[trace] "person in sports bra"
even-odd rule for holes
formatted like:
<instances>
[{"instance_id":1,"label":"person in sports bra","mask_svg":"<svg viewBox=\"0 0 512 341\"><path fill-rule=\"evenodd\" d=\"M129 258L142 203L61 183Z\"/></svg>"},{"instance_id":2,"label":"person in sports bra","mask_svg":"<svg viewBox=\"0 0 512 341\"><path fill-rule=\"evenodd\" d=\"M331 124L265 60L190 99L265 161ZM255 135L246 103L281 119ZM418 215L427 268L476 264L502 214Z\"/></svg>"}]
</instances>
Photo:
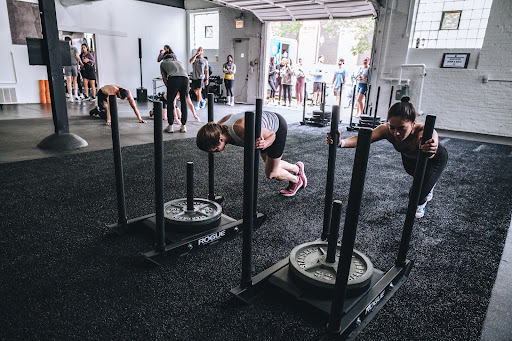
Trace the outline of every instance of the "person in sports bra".
<instances>
[{"instance_id":1,"label":"person in sports bra","mask_svg":"<svg viewBox=\"0 0 512 341\"><path fill-rule=\"evenodd\" d=\"M294 164L286 162L282 158L286 142L287 132L287 124L285 119L280 115L273 112L263 111L262 115L261 136L255 140L255 148L261 150L261 156L265 164L265 174L267 178L280 180L289 182L288 186L279 192L284 196L294 196L300 188L307 186L307 178L304 172L304 164L300 161ZM245 120L244 113L238 113L225 116L217 122L209 122L198 130L196 142L199 149L209 152L220 152L224 150L226 145L230 144L244 147L244 138Z\"/></svg>"}]
</instances>

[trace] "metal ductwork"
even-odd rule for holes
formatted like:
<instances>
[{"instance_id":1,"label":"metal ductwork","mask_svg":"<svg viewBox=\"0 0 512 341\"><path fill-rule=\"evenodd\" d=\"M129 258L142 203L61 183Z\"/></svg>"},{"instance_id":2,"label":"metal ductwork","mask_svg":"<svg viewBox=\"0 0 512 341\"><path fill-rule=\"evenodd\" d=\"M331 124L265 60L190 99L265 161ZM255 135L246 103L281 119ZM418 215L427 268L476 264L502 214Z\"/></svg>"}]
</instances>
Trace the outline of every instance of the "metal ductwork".
<instances>
[{"instance_id":1,"label":"metal ductwork","mask_svg":"<svg viewBox=\"0 0 512 341\"><path fill-rule=\"evenodd\" d=\"M99 0L59 0L59 1L62 5L67 7L68 6L80 5L82 4L89 3L95 1L101 1Z\"/></svg>"}]
</instances>

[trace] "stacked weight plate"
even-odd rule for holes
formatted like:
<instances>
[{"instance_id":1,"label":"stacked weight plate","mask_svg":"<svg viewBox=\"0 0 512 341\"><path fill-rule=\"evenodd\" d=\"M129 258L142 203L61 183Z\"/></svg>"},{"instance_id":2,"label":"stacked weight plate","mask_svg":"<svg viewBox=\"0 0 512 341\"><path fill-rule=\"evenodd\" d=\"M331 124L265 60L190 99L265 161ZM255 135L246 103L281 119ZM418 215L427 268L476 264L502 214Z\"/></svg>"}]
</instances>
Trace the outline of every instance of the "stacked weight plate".
<instances>
[{"instance_id":1,"label":"stacked weight plate","mask_svg":"<svg viewBox=\"0 0 512 341\"><path fill-rule=\"evenodd\" d=\"M374 117L370 115L361 115L359 121L359 126L362 127L373 127ZM375 118L375 126L377 126L381 124L380 117L378 116L376 117Z\"/></svg>"}]
</instances>

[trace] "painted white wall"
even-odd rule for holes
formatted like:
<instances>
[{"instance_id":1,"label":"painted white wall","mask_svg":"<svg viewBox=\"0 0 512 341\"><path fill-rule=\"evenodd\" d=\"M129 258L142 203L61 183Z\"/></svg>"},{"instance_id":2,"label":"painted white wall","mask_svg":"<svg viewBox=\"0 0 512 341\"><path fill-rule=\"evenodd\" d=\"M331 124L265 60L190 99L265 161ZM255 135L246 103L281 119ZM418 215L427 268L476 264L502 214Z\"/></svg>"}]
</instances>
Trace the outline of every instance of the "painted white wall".
<instances>
[{"instance_id":1,"label":"painted white wall","mask_svg":"<svg viewBox=\"0 0 512 341\"><path fill-rule=\"evenodd\" d=\"M110 0L106 1L97 1L86 4L66 7L62 6L59 1L55 2L59 30L95 33L98 69L99 85L114 84L125 86L134 94L140 85L140 73L138 49L138 38L142 38L142 59L143 85L151 95L152 79L160 75L159 66L156 60L159 51L166 44L170 45L180 60L186 60L186 12L182 9L132 0ZM38 79L47 79L46 66L29 66L27 48L23 45L12 45L8 19L6 1L0 0L0 44L3 48L0 54L0 61L5 67L0 68L0 87L15 87L18 95L18 103L39 103ZM13 52L17 83L12 85L13 73L7 62Z\"/></svg>"},{"instance_id":2,"label":"painted white wall","mask_svg":"<svg viewBox=\"0 0 512 341\"><path fill-rule=\"evenodd\" d=\"M264 79L260 79L259 68L262 61L261 40L261 35L263 28L263 24L252 14L248 12L243 12L244 18L244 27L240 29L235 28L235 18L241 17L242 11L228 7L221 7L211 8L208 2L202 1L193 1L189 5L187 0L186 4L187 8L192 4L194 9L188 11L190 18L190 27L194 27L193 16L196 14L208 13L210 11L218 11L219 15L219 31L220 39L218 49L205 49L204 55L208 57L209 62L213 70L213 75L224 77L222 70L222 66L226 61L227 56L231 54L234 56L234 62L237 66L237 75L235 75L235 81L233 90L236 95L242 91L247 94L247 103L254 104L257 96L259 87L263 87L265 83ZM240 76L237 61L237 56L234 55L234 39L249 39L249 50L246 55L250 63L247 71L248 75L247 80ZM197 49L197 46L190 46L189 59ZM191 38L191 44L195 43ZM191 71L190 65L188 70ZM204 5L204 9L200 9Z\"/></svg>"},{"instance_id":3,"label":"painted white wall","mask_svg":"<svg viewBox=\"0 0 512 341\"><path fill-rule=\"evenodd\" d=\"M436 127L442 129L512 137L512 52L512 2L508 0L493 0L487 28L483 44L481 49L409 49L413 16L409 14L409 0L387 0L387 8L382 9L377 28L378 37L373 58L373 66L371 78L372 90L369 102L375 104L377 86L381 87L378 114L385 119L389 98L391 85L397 86L397 82L391 80L399 77L401 64L423 64L427 65L421 108L424 114L432 114L437 116ZM440 68L442 57L447 52L471 53L468 69L452 69ZM420 69L411 69L403 72L403 78L411 79L411 103L416 104L419 95ZM488 83L483 82L484 76L490 79ZM390 17L392 25L385 24Z\"/></svg>"},{"instance_id":4,"label":"painted white wall","mask_svg":"<svg viewBox=\"0 0 512 341\"><path fill-rule=\"evenodd\" d=\"M7 5L5 0L0 0L0 46L3 46L0 50L0 82L0 88L16 88L17 97L18 103L39 102L39 88L38 79L48 79L46 67L42 66L29 66L27 47L26 45L12 45L9 21L7 9Z\"/></svg>"}]
</instances>

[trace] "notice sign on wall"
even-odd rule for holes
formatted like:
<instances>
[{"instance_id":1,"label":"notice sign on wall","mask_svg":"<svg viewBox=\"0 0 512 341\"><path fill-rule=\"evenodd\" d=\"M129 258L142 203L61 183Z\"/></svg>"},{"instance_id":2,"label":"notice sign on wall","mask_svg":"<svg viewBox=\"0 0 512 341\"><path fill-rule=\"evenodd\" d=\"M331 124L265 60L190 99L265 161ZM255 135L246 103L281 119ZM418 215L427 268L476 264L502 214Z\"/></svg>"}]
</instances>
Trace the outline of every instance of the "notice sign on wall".
<instances>
[{"instance_id":1,"label":"notice sign on wall","mask_svg":"<svg viewBox=\"0 0 512 341\"><path fill-rule=\"evenodd\" d=\"M444 68L467 68L468 63L470 55L470 53L444 53L441 67Z\"/></svg>"},{"instance_id":2,"label":"notice sign on wall","mask_svg":"<svg viewBox=\"0 0 512 341\"><path fill-rule=\"evenodd\" d=\"M235 25L236 29L240 29L244 27L244 21L242 20L235 20Z\"/></svg>"}]
</instances>

